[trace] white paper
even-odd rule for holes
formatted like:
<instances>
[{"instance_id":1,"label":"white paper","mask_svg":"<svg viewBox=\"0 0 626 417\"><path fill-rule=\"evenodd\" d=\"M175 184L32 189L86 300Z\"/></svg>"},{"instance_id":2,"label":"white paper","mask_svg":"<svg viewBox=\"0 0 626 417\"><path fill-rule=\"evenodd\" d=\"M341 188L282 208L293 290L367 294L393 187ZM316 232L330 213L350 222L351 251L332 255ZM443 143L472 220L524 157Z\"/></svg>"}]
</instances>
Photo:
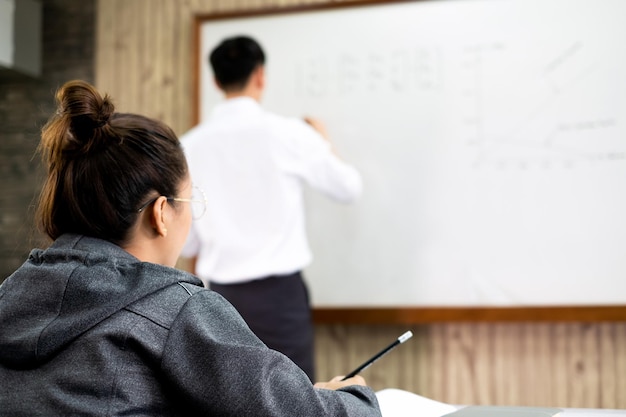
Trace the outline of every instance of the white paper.
<instances>
[{"instance_id":1,"label":"white paper","mask_svg":"<svg viewBox=\"0 0 626 417\"><path fill-rule=\"evenodd\" d=\"M430 399L404 390L390 388L379 391L376 393L383 417L412 417L416 416L425 417L439 417L457 410L455 406Z\"/></svg>"}]
</instances>

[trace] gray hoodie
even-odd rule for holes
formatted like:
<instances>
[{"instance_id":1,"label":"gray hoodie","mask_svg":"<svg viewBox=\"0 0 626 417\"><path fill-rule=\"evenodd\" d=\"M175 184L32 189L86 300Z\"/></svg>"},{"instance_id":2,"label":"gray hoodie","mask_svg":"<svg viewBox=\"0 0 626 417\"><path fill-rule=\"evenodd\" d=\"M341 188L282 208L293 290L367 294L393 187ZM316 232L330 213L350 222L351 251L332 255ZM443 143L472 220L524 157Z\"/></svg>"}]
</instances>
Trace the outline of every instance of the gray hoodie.
<instances>
[{"instance_id":1,"label":"gray hoodie","mask_svg":"<svg viewBox=\"0 0 626 417\"><path fill-rule=\"evenodd\" d=\"M199 279L183 271L140 261L116 245L97 239L74 235L63 235L48 250L33 250L27 261L0 286L0 415L5 416L180 416L184 415L227 416L357 416L362 417L381 416L374 392L367 387L353 386L335 391L314 388L304 373L284 355L269 349L251 332L234 308L218 294L203 288Z\"/></svg>"}]
</instances>

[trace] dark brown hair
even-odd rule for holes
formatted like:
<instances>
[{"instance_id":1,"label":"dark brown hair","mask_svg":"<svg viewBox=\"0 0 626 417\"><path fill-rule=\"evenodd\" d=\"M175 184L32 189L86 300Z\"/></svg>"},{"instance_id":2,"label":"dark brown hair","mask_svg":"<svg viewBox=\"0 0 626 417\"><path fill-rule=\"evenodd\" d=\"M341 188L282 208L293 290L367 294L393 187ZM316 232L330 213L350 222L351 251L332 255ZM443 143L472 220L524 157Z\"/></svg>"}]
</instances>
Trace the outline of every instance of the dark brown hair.
<instances>
[{"instance_id":1,"label":"dark brown hair","mask_svg":"<svg viewBox=\"0 0 626 417\"><path fill-rule=\"evenodd\" d=\"M42 230L53 240L65 233L76 233L104 239L120 244L127 240L129 229L136 222L139 208L154 195L176 196L180 184L187 174L187 166L179 140L171 129L163 123L140 115L115 113L113 104L107 95L103 96L87 82L76 80L65 83L56 93L58 109L42 130L40 150L48 174L41 192L37 215Z\"/></svg>"}]
</instances>

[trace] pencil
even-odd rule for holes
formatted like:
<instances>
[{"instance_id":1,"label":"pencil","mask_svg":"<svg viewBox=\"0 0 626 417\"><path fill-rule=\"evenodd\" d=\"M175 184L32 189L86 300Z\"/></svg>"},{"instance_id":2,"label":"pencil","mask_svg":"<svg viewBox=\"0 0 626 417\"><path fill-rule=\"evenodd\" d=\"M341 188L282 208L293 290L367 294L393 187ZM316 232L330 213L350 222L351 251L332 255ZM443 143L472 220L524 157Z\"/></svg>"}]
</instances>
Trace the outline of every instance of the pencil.
<instances>
[{"instance_id":1,"label":"pencil","mask_svg":"<svg viewBox=\"0 0 626 417\"><path fill-rule=\"evenodd\" d=\"M345 376L342 381L352 377L356 375L368 367L381 357L397 346L403 343L412 337L412 331L408 331L399 337L392 343L384 349L365 362L360 366Z\"/></svg>"}]
</instances>

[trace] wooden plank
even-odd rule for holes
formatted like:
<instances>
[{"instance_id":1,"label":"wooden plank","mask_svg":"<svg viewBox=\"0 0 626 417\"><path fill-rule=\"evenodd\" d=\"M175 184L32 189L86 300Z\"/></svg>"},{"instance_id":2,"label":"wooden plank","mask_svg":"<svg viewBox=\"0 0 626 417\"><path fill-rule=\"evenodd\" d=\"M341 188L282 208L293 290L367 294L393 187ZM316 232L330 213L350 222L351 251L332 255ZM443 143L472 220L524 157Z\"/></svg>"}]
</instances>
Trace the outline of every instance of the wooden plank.
<instances>
[{"instance_id":1,"label":"wooden plank","mask_svg":"<svg viewBox=\"0 0 626 417\"><path fill-rule=\"evenodd\" d=\"M193 126L200 122L201 93L200 89L201 79L200 69L203 64L209 65L207 62L202 62L202 58L199 52L201 49L201 31L202 19L196 17L193 22L193 27L194 25L192 44L193 42L192 60L191 64L193 69L192 72L193 97L192 122Z\"/></svg>"},{"instance_id":2,"label":"wooden plank","mask_svg":"<svg viewBox=\"0 0 626 417\"><path fill-rule=\"evenodd\" d=\"M475 329L475 336L473 344L473 356L470 361L471 366L474 374L475 386L472 388L475 392L476 404L494 404L493 390L491 382L493 378L492 362L494 357L494 349L493 345L494 339L494 327L487 323L477 323L473 325Z\"/></svg>"},{"instance_id":3,"label":"wooden plank","mask_svg":"<svg viewBox=\"0 0 626 417\"><path fill-rule=\"evenodd\" d=\"M378 308L374 307L350 308L314 308L313 315L315 323L322 324L336 323L353 324L414 324L440 322L496 322L500 321L509 322L558 322L562 321L575 322L581 322L626 321L626 306L589 306L505 307L434 307L430 308L398 307Z\"/></svg>"},{"instance_id":4,"label":"wooden plank","mask_svg":"<svg viewBox=\"0 0 626 417\"><path fill-rule=\"evenodd\" d=\"M429 0L357 0L355 1L344 1L340 2L336 1L310 3L306 3L295 1L282 4L272 4L262 5L255 3L242 8L236 8L230 7L214 13L198 14L197 18L203 21L235 18L256 17L267 15L277 15L313 11L337 9L349 7L374 6L394 3L427 1Z\"/></svg>"},{"instance_id":5,"label":"wooden plank","mask_svg":"<svg viewBox=\"0 0 626 417\"><path fill-rule=\"evenodd\" d=\"M143 12L138 12L135 18L135 23L138 28L137 33L136 54L138 57L138 65L136 69L138 76L138 108L136 111L149 117L154 117L153 108L152 103L159 101L155 99L159 95L159 91L153 88L153 81L155 69L159 62L163 62L162 56L154 48L156 36L151 33L150 29L152 25L159 25L154 21L157 11L162 12L161 4L159 7L149 8L145 0L135 0L136 3L140 1Z\"/></svg>"},{"instance_id":6,"label":"wooden plank","mask_svg":"<svg viewBox=\"0 0 626 417\"><path fill-rule=\"evenodd\" d=\"M528 381L542 381L539 388L537 383L533 383L533 389L528 391L528 405L543 407L547 407L553 405L552 400L558 388L554 382L555 377L551 370L552 357L550 324L544 323L528 325L530 333L527 338L532 345L529 349L528 353L530 360L528 364L529 370Z\"/></svg>"},{"instance_id":7,"label":"wooden plank","mask_svg":"<svg viewBox=\"0 0 626 417\"><path fill-rule=\"evenodd\" d=\"M95 61L95 86L100 89L106 88L107 86L112 84L112 71L108 70L113 58L115 26L115 8L111 6L111 2L105 2L97 1L96 24L96 34Z\"/></svg>"},{"instance_id":8,"label":"wooden plank","mask_svg":"<svg viewBox=\"0 0 626 417\"><path fill-rule=\"evenodd\" d=\"M626 409L626 323L623 323L619 326L615 326L614 332L615 336L614 343L616 353L616 357L614 363L614 370L617 381L615 385L616 395L617 397L615 402L611 404L607 404L606 407Z\"/></svg>"},{"instance_id":9,"label":"wooden plank","mask_svg":"<svg viewBox=\"0 0 626 417\"><path fill-rule=\"evenodd\" d=\"M430 326L430 346L429 351L430 355L428 364L431 371L428 390L425 394L429 398L444 402L446 397L444 394L447 383L447 367L448 369L447 352L448 346L445 332L446 326L441 324Z\"/></svg>"}]
</instances>

